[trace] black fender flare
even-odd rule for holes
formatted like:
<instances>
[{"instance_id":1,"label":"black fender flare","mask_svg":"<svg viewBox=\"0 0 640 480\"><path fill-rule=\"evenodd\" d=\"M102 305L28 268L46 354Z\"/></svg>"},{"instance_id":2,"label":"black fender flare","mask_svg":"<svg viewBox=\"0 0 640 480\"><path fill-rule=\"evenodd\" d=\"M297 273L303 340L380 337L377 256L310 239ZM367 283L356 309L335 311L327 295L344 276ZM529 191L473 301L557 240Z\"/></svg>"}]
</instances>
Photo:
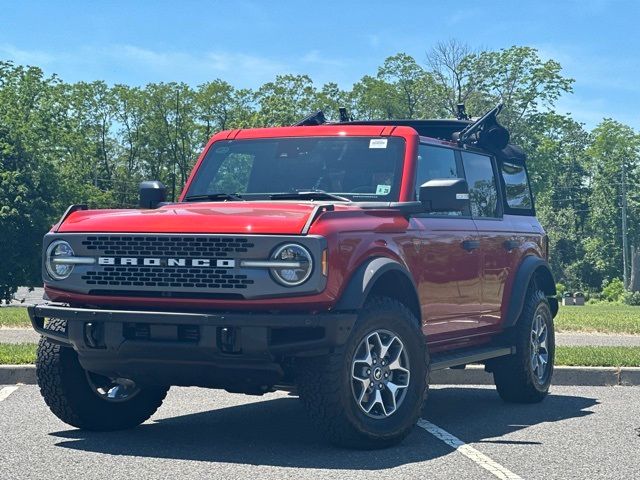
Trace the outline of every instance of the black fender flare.
<instances>
[{"instance_id":1,"label":"black fender flare","mask_svg":"<svg viewBox=\"0 0 640 480\"><path fill-rule=\"evenodd\" d=\"M549 265L545 260L534 255L528 255L521 262L515 275L510 297L504 325L505 328L514 326L516 323L522 311L526 298L528 287L534 277L538 283L538 287L544 292L548 299L553 317L558 313L558 302L556 296L556 292L555 281Z\"/></svg>"},{"instance_id":2,"label":"black fender flare","mask_svg":"<svg viewBox=\"0 0 640 480\"><path fill-rule=\"evenodd\" d=\"M400 263L392 259L385 257L375 257L367 260L362 263L348 281L348 284L335 306L335 310L345 311L348 310L352 311L361 309L364 305L365 301L376 283L383 275L392 272L405 278L413 288L413 292L405 292L405 293L414 295L416 304L406 306L414 310L417 306L418 320L420 317L420 305L414 280L408 270Z\"/></svg>"}]
</instances>

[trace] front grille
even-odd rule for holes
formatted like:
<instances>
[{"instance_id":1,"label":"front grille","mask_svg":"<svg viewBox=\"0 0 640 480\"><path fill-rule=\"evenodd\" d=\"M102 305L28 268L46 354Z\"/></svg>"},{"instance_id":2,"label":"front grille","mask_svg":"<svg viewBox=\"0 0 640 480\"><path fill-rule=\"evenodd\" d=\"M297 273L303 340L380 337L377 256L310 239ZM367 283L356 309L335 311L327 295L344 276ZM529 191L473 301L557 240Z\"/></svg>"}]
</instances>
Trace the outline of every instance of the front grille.
<instances>
[{"instance_id":1,"label":"front grille","mask_svg":"<svg viewBox=\"0 0 640 480\"><path fill-rule=\"evenodd\" d=\"M181 266L169 266L165 265L159 266L124 265L118 266L96 265L87 269L80 277L90 289L118 289L122 287L140 287L152 289L202 289L218 291L233 291L244 290L255 282L246 275L234 269L209 267ZM89 236L82 240L81 245L90 255L137 258L152 257L160 258L175 257L191 259L203 258L214 259L235 258L246 255L256 245L247 238L239 237L189 235L185 236L159 235L98 235Z\"/></svg>"},{"instance_id":2,"label":"front grille","mask_svg":"<svg viewBox=\"0 0 640 480\"><path fill-rule=\"evenodd\" d=\"M81 244L89 251L104 255L140 256L195 257L226 257L234 253L247 253L254 245L249 239L240 237L184 236L186 237L172 236L104 235L106 236L88 236Z\"/></svg>"},{"instance_id":3,"label":"front grille","mask_svg":"<svg viewBox=\"0 0 640 480\"><path fill-rule=\"evenodd\" d=\"M245 289L254 283L246 274L234 274L230 270L186 267L143 267L121 266L108 266L99 271L89 271L80 277L88 285L105 286L105 285L117 287L123 286L156 287L203 288L212 289Z\"/></svg>"}]
</instances>

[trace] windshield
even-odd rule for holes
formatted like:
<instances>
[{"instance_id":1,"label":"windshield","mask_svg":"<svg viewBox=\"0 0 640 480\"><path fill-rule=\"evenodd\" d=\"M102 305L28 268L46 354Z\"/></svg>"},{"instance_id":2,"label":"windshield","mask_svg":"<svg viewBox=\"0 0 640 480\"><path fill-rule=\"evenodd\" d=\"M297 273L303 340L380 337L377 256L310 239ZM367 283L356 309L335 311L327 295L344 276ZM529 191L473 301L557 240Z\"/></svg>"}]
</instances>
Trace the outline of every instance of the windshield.
<instances>
[{"instance_id":1,"label":"windshield","mask_svg":"<svg viewBox=\"0 0 640 480\"><path fill-rule=\"evenodd\" d=\"M325 199L361 201L398 201L405 144L403 138L357 137L289 137L281 138L219 141L213 144L203 161L185 197L187 201L193 200L266 199Z\"/></svg>"}]
</instances>

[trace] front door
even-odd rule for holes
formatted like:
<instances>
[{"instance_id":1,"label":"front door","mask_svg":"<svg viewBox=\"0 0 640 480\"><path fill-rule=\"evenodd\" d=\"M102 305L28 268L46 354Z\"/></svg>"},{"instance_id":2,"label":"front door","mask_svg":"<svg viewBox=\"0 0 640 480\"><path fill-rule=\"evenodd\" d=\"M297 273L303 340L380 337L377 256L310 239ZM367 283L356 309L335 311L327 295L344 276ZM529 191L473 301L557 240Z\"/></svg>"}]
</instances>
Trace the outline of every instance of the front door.
<instances>
[{"instance_id":1,"label":"front door","mask_svg":"<svg viewBox=\"0 0 640 480\"><path fill-rule=\"evenodd\" d=\"M475 224L472 218L459 212L446 212L442 213L416 216L411 219L416 235L413 241L413 247L421 265L416 279L422 309L423 329L430 343L445 341L449 338L462 336L466 333L471 335L479 326L482 295L481 277L482 265L480 242ZM437 178L462 178L461 160L454 149L430 145L420 145L416 177L416 192L425 181Z\"/></svg>"}]
</instances>

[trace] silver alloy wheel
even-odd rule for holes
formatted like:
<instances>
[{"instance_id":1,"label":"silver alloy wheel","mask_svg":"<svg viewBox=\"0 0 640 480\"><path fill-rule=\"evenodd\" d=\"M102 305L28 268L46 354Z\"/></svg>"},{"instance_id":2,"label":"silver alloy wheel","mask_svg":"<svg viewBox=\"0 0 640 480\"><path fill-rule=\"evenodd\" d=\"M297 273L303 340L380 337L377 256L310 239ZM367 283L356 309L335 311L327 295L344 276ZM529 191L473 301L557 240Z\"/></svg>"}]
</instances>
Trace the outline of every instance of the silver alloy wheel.
<instances>
[{"instance_id":1,"label":"silver alloy wheel","mask_svg":"<svg viewBox=\"0 0 640 480\"><path fill-rule=\"evenodd\" d=\"M531 365L532 371L539 383L544 383L546 373L548 369L549 359L548 336L547 313L544 307L540 306L535 313L532 325L531 334Z\"/></svg>"},{"instance_id":2,"label":"silver alloy wheel","mask_svg":"<svg viewBox=\"0 0 640 480\"><path fill-rule=\"evenodd\" d=\"M352 390L355 401L363 412L372 418L386 418L393 414L401 404L405 397L410 378L410 370L409 359L402 342L398 336L390 331L381 329L370 333L361 341L355 352L351 367L352 381Z\"/></svg>"},{"instance_id":3,"label":"silver alloy wheel","mask_svg":"<svg viewBox=\"0 0 640 480\"><path fill-rule=\"evenodd\" d=\"M86 372L86 375L89 385L94 393L105 401L114 402L121 402L129 400L138 394L140 390L132 380L119 378L113 379L94 373Z\"/></svg>"}]
</instances>

